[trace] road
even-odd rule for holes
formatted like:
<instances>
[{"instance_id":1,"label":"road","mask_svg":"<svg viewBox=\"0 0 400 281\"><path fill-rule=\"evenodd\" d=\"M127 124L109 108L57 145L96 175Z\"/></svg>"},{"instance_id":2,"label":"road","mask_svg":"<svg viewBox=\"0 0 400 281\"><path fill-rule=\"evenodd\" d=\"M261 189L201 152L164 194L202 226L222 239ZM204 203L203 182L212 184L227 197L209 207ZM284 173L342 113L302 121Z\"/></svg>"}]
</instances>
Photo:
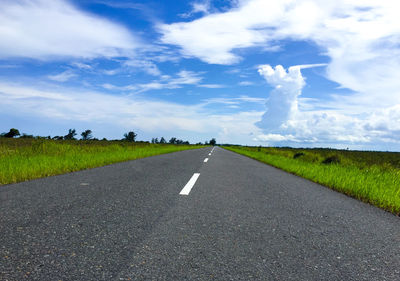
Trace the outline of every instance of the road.
<instances>
[{"instance_id":1,"label":"road","mask_svg":"<svg viewBox=\"0 0 400 281\"><path fill-rule=\"evenodd\" d=\"M211 147L162 155L83 171L0 187L0 280L381 280L400 280L400 218L306 180L229 151L216 147L211 154Z\"/></svg>"}]
</instances>

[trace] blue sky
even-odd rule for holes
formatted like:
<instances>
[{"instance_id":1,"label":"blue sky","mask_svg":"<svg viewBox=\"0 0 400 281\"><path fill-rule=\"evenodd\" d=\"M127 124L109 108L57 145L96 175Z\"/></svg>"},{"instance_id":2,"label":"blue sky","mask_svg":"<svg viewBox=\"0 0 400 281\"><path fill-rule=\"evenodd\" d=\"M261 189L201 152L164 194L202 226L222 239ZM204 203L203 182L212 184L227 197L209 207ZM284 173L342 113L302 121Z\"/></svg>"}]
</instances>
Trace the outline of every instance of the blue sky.
<instances>
[{"instance_id":1,"label":"blue sky","mask_svg":"<svg viewBox=\"0 0 400 281\"><path fill-rule=\"evenodd\" d=\"M176 137L194 142L203 142L214 137L220 143L307 147L328 147L377 150L400 150L400 81L398 74L400 63L400 21L396 12L400 7L397 1L347 0L330 1L314 0L268 0L130 1L114 0L3 0L0 5L0 131L5 132L14 127L25 133L46 136L65 135L70 127L80 132L90 128L96 138L120 139L125 132L135 130L140 140L149 140L153 137Z\"/></svg>"}]
</instances>

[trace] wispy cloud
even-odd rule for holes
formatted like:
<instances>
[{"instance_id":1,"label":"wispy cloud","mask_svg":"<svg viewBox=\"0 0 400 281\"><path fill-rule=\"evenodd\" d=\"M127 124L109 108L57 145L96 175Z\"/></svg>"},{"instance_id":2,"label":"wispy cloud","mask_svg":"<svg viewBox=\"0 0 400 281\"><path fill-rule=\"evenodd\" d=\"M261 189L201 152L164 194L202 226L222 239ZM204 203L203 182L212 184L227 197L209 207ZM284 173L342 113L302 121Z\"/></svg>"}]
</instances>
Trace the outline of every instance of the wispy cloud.
<instances>
[{"instance_id":1,"label":"wispy cloud","mask_svg":"<svg viewBox=\"0 0 400 281\"><path fill-rule=\"evenodd\" d=\"M240 86L249 86L254 85L254 82L248 81L242 81L237 84Z\"/></svg>"},{"instance_id":2,"label":"wispy cloud","mask_svg":"<svg viewBox=\"0 0 400 281\"><path fill-rule=\"evenodd\" d=\"M233 64L238 62L242 59L234 50L258 46L262 48L277 44L284 44L284 40L307 40L315 43L320 48L321 53L330 57L326 70L327 77L345 88L368 95L370 103L375 103L384 95L389 97L397 94L400 84L396 69L400 68L400 46L396 43L400 33L400 19L395 13L400 7L398 1L363 1L353 0L349 1L341 0L328 3L319 0L290 2L286 1L269 2L262 0L243 0L237 2L238 6L226 12L212 14L190 22L184 22L160 25L159 29L163 34L162 39L164 43L176 45L180 47L183 56L196 57L206 62L216 64ZM301 68L311 67L306 65Z\"/></svg>"},{"instance_id":3,"label":"wispy cloud","mask_svg":"<svg viewBox=\"0 0 400 281\"><path fill-rule=\"evenodd\" d=\"M89 70L93 68L91 65L80 62L74 62L70 64L72 65L70 66L73 66L80 69Z\"/></svg>"},{"instance_id":4,"label":"wispy cloud","mask_svg":"<svg viewBox=\"0 0 400 281\"><path fill-rule=\"evenodd\" d=\"M205 88L216 89L220 88L224 88L228 87L226 85L218 84L200 84L196 86L198 87Z\"/></svg>"},{"instance_id":5,"label":"wispy cloud","mask_svg":"<svg viewBox=\"0 0 400 281\"><path fill-rule=\"evenodd\" d=\"M221 142L245 143L249 141L248 136L259 130L252 124L261 116L261 112L250 112L242 111L232 114L210 114L203 103L190 105L156 100L137 96L133 97L125 96L110 95L100 92L88 91L84 89L65 88L48 85L43 87L15 84L0 82L0 112L7 114L11 114L17 110L25 117L32 118L44 118L53 122L61 122L65 124L78 124L82 122L88 122L94 124L102 124L102 127L111 129L121 128L121 131L133 128L153 135L168 132L177 136L183 136L193 135L192 139L198 141L199 136L211 134Z\"/></svg>"},{"instance_id":6,"label":"wispy cloud","mask_svg":"<svg viewBox=\"0 0 400 281\"><path fill-rule=\"evenodd\" d=\"M205 15L209 14L211 9L211 5L210 0L202 0L204 1L199 2L201 1L192 2L191 5L192 8L190 12L179 14L179 16L183 18L187 18L191 17L196 14L200 13Z\"/></svg>"},{"instance_id":7,"label":"wispy cloud","mask_svg":"<svg viewBox=\"0 0 400 281\"><path fill-rule=\"evenodd\" d=\"M148 83L144 83L132 84L123 86L119 86L108 84L103 84L102 87L111 90L125 91L129 91L135 93L141 93L152 90L171 89L176 89L181 88L185 85L198 85L204 79L200 75L202 74L191 71L183 70L175 74L175 78L168 75L161 75L160 79L154 80Z\"/></svg>"},{"instance_id":8,"label":"wispy cloud","mask_svg":"<svg viewBox=\"0 0 400 281\"><path fill-rule=\"evenodd\" d=\"M238 105L244 103L252 103L263 104L268 100L263 98L258 98L246 96L241 96L239 97L220 97L205 99L203 101L204 105L215 104L234 105Z\"/></svg>"},{"instance_id":9,"label":"wispy cloud","mask_svg":"<svg viewBox=\"0 0 400 281\"><path fill-rule=\"evenodd\" d=\"M48 79L55 81L61 82L65 82L71 79L72 78L78 76L71 70L67 70L63 72L58 74L52 75L47 75Z\"/></svg>"},{"instance_id":10,"label":"wispy cloud","mask_svg":"<svg viewBox=\"0 0 400 281\"><path fill-rule=\"evenodd\" d=\"M126 61L122 64L126 67L132 68L135 69L139 69L139 70L147 73L148 74L155 76L159 76L161 75L161 71L158 68L156 64L149 60L141 59L131 59Z\"/></svg>"},{"instance_id":11,"label":"wispy cloud","mask_svg":"<svg viewBox=\"0 0 400 281\"><path fill-rule=\"evenodd\" d=\"M122 56L132 56L134 51L140 44L138 39L127 29L106 19L81 11L66 0L54 0L50 1L42 0L6 0L1 2L0 17L0 31L0 58L10 58L21 57L39 59L62 58L66 57L81 58L88 58Z\"/></svg>"}]
</instances>

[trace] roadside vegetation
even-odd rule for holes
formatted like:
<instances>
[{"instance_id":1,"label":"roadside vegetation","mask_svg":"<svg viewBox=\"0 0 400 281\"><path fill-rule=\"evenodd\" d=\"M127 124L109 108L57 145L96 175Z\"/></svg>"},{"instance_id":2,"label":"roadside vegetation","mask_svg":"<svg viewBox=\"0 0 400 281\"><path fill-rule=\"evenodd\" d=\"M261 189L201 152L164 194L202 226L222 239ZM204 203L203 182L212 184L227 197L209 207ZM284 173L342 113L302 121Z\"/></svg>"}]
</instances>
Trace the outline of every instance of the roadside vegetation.
<instances>
[{"instance_id":1,"label":"roadside vegetation","mask_svg":"<svg viewBox=\"0 0 400 281\"><path fill-rule=\"evenodd\" d=\"M244 155L260 161L321 184L358 199L384 209L398 215L400 214L400 153L392 152L355 151L327 149L301 149L287 148L257 147L225 146L224 148Z\"/></svg>"},{"instance_id":2,"label":"roadside vegetation","mask_svg":"<svg viewBox=\"0 0 400 281\"><path fill-rule=\"evenodd\" d=\"M0 184L8 184L80 170L97 167L119 162L179 151L203 147L202 142L192 146L189 142L173 138L168 142L162 137L163 142L154 139L152 143L144 141L136 141L137 134L132 131L125 134L122 140L99 140L92 137L92 130L87 130L82 132L80 141L75 138L77 134L74 129L70 129L65 136L45 137L35 136L24 134L20 135L19 130L12 128L10 132L1 134L0 139Z\"/></svg>"}]
</instances>

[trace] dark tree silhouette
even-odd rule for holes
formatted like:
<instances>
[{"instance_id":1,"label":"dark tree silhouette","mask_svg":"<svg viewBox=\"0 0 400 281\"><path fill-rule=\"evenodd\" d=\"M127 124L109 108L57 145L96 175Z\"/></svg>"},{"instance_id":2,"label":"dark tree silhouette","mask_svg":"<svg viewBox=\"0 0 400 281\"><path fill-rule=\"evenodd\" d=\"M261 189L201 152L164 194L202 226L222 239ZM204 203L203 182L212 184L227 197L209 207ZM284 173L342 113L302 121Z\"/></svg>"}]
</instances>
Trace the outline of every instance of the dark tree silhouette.
<instances>
[{"instance_id":1,"label":"dark tree silhouette","mask_svg":"<svg viewBox=\"0 0 400 281\"><path fill-rule=\"evenodd\" d=\"M5 134L4 133L4 137L11 138L13 138L20 135L20 134L19 130L15 129L16 128L11 128L9 132Z\"/></svg>"},{"instance_id":2,"label":"dark tree silhouette","mask_svg":"<svg viewBox=\"0 0 400 281\"><path fill-rule=\"evenodd\" d=\"M160 142L161 144L165 144L166 142L165 138L163 137L161 137Z\"/></svg>"},{"instance_id":3,"label":"dark tree silhouette","mask_svg":"<svg viewBox=\"0 0 400 281\"><path fill-rule=\"evenodd\" d=\"M169 141L170 144L176 144L177 143L177 139L174 137L172 137Z\"/></svg>"},{"instance_id":4,"label":"dark tree silhouette","mask_svg":"<svg viewBox=\"0 0 400 281\"><path fill-rule=\"evenodd\" d=\"M214 138L212 138L209 142L210 145L215 146L216 144L216 139Z\"/></svg>"},{"instance_id":5,"label":"dark tree silhouette","mask_svg":"<svg viewBox=\"0 0 400 281\"><path fill-rule=\"evenodd\" d=\"M124 134L124 140L132 142L136 142L135 141L137 134L132 131L129 132Z\"/></svg>"},{"instance_id":6,"label":"dark tree silhouette","mask_svg":"<svg viewBox=\"0 0 400 281\"><path fill-rule=\"evenodd\" d=\"M93 138L92 133L92 131L88 129L81 133L82 139L83 140L89 140Z\"/></svg>"},{"instance_id":7,"label":"dark tree silhouette","mask_svg":"<svg viewBox=\"0 0 400 281\"><path fill-rule=\"evenodd\" d=\"M62 140L65 138L62 136L55 136L51 139L56 140Z\"/></svg>"},{"instance_id":8,"label":"dark tree silhouette","mask_svg":"<svg viewBox=\"0 0 400 281\"><path fill-rule=\"evenodd\" d=\"M69 129L69 130L68 134L64 136L64 139L67 140L75 140L75 137L77 134L75 129Z\"/></svg>"}]
</instances>

